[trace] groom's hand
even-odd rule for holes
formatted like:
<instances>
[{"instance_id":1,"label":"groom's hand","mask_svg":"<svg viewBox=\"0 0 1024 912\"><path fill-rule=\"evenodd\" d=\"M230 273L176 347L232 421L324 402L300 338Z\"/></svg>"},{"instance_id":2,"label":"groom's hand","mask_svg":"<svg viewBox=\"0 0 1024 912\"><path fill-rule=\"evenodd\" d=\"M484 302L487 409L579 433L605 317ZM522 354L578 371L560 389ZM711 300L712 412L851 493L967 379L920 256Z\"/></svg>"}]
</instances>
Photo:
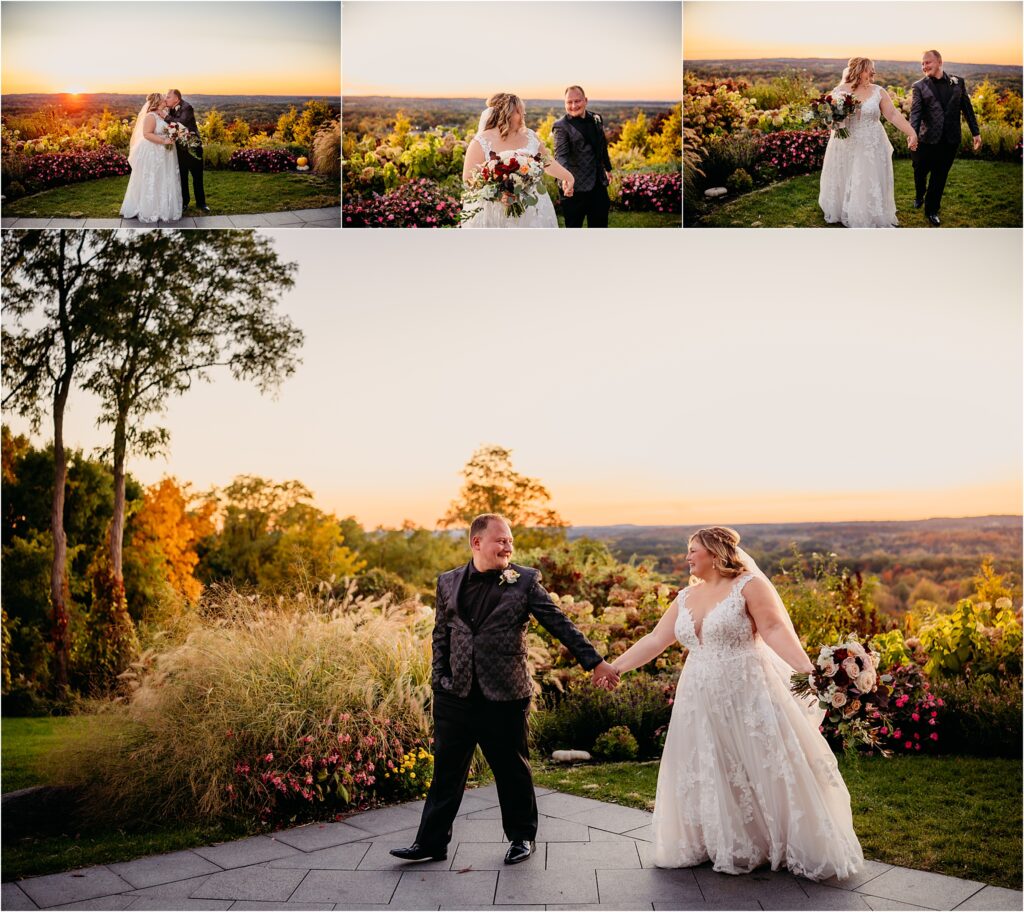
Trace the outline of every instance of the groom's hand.
<instances>
[{"instance_id":1,"label":"groom's hand","mask_svg":"<svg viewBox=\"0 0 1024 912\"><path fill-rule=\"evenodd\" d=\"M980 135L976 135L973 139L973 148L975 152L981 151L982 146L982 139Z\"/></svg>"},{"instance_id":2,"label":"groom's hand","mask_svg":"<svg viewBox=\"0 0 1024 912\"><path fill-rule=\"evenodd\" d=\"M610 664L606 661L603 661L592 670L592 682L595 686L610 690L617 686L620 677L618 671Z\"/></svg>"}]
</instances>

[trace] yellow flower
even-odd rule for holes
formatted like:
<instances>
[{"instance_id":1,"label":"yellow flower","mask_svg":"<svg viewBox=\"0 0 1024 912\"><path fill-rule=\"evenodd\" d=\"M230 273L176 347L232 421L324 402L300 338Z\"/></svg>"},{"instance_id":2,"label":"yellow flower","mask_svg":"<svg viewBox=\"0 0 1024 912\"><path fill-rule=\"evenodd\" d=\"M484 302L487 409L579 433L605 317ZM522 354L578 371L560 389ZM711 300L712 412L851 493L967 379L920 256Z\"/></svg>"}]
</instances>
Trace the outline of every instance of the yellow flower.
<instances>
[{"instance_id":1,"label":"yellow flower","mask_svg":"<svg viewBox=\"0 0 1024 912\"><path fill-rule=\"evenodd\" d=\"M410 772L410 777L411 779L415 779L416 777L416 773L414 772Z\"/></svg>"}]
</instances>

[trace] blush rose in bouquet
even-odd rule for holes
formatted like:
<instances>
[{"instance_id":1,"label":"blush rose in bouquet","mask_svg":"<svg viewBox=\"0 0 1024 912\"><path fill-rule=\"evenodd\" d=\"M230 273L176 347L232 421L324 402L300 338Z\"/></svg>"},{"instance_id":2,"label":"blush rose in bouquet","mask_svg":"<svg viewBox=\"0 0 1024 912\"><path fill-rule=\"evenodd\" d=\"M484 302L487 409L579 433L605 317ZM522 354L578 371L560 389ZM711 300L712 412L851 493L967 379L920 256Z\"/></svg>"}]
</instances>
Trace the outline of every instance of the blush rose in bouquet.
<instances>
[{"instance_id":1,"label":"blush rose in bouquet","mask_svg":"<svg viewBox=\"0 0 1024 912\"><path fill-rule=\"evenodd\" d=\"M791 689L799 696L813 695L826 714L826 721L834 730L845 746L860 743L887 756L890 752L885 749L880 738L880 730L884 727L892 688L892 675L878 673L879 653L867 649L852 635L847 635L834 645L822 645L813 671L794 674L791 679Z\"/></svg>"},{"instance_id":2,"label":"blush rose in bouquet","mask_svg":"<svg viewBox=\"0 0 1024 912\"><path fill-rule=\"evenodd\" d=\"M167 135L173 140L175 144L180 146L195 158L200 158L202 154L200 150L201 144L199 137L182 124L175 122L167 124ZM166 146L170 150L173 146Z\"/></svg>"}]
</instances>

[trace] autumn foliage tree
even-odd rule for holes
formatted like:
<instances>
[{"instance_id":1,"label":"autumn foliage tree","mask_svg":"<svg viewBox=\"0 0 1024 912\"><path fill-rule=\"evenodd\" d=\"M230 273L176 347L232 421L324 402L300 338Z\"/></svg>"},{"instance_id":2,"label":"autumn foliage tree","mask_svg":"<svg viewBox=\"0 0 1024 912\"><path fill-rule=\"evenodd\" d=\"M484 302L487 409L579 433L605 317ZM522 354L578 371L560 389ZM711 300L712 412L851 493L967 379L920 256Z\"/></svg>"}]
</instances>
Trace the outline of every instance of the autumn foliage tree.
<instances>
[{"instance_id":1,"label":"autumn foliage tree","mask_svg":"<svg viewBox=\"0 0 1024 912\"><path fill-rule=\"evenodd\" d=\"M437 523L442 528L468 527L475 516L484 513L499 513L507 518L522 547L538 544L552 532L561 533L568 524L550 505L550 493L540 481L517 472L512 465L511 450L497 445L487 445L476 450L461 472L464 482L458 498L452 502L446 514ZM547 532L547 536L528 534L528 530L539 530Z\"/></svg>"}]
</instances>

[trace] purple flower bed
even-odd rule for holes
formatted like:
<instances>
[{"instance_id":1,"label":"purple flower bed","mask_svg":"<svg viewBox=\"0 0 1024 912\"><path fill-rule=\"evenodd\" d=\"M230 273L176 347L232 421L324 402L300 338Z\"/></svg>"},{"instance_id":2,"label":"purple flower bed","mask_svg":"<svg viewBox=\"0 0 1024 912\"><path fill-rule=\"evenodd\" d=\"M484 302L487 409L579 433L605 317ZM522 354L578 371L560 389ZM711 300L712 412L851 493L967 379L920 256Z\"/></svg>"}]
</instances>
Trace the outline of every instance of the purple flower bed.
<instances>
[{"instance_id":1,"label":"purple flower bed","mask_svg":"<svg viewBox=\"0 0 1024 912\"><path fill-rule=\"evenodd\" d=\"M25 165L25 184L35 192L59 186L106 177L126 175L131 171L127 158L113 147L103 145L99 149L64 153L43 153L27 157Z\"/></svg>"},{"instance_id":2,"label":"purple flower bed","mask_svg":"<svg viewBox=\"0 0 1024 912\"><path fill-rule=\"evenodd\" d=\"M622 209L632 211L647 211L671 213L681 213L682 187L681 173L627 173L622 177L619 205Z\"/></svg>"},{"instance_id":3,"label":"purple flower bed","mask_svg":"<svg viewBox=\"0 0 1024 912\"><path fill-rule=\"evenodd\" d=\"M344 226L349 227L445 227L457 224L461 210L461 204L459 200L446 193L430 180L421 178L404 184L382 195L376 194L368 198L346 197L343 202Z\"/></svg>"},{"instance_id":4,"label":"purple flower bed","mask_svg":"<svg viewBox=\"0 0 1024 912\"><path fill-rule=\"evenodd\" d=\"M830 133L829 129L811 131L783 131L763 135L759 143L755 169L762 180L771 180L820 170Z\"/></svg>"},{"instance_id":5,"label":"purple flower bed","mask_svg":"<svg viewBox=\"0 0 1024 912\"><path fill-rule=\"evenodd\" d=\"M257 173L277 173L295 170L297 158L289 152L279 149L240 149L233 152L228 162L228 167L233 170L246 171Z\"/></svg>"}]
</instances>

